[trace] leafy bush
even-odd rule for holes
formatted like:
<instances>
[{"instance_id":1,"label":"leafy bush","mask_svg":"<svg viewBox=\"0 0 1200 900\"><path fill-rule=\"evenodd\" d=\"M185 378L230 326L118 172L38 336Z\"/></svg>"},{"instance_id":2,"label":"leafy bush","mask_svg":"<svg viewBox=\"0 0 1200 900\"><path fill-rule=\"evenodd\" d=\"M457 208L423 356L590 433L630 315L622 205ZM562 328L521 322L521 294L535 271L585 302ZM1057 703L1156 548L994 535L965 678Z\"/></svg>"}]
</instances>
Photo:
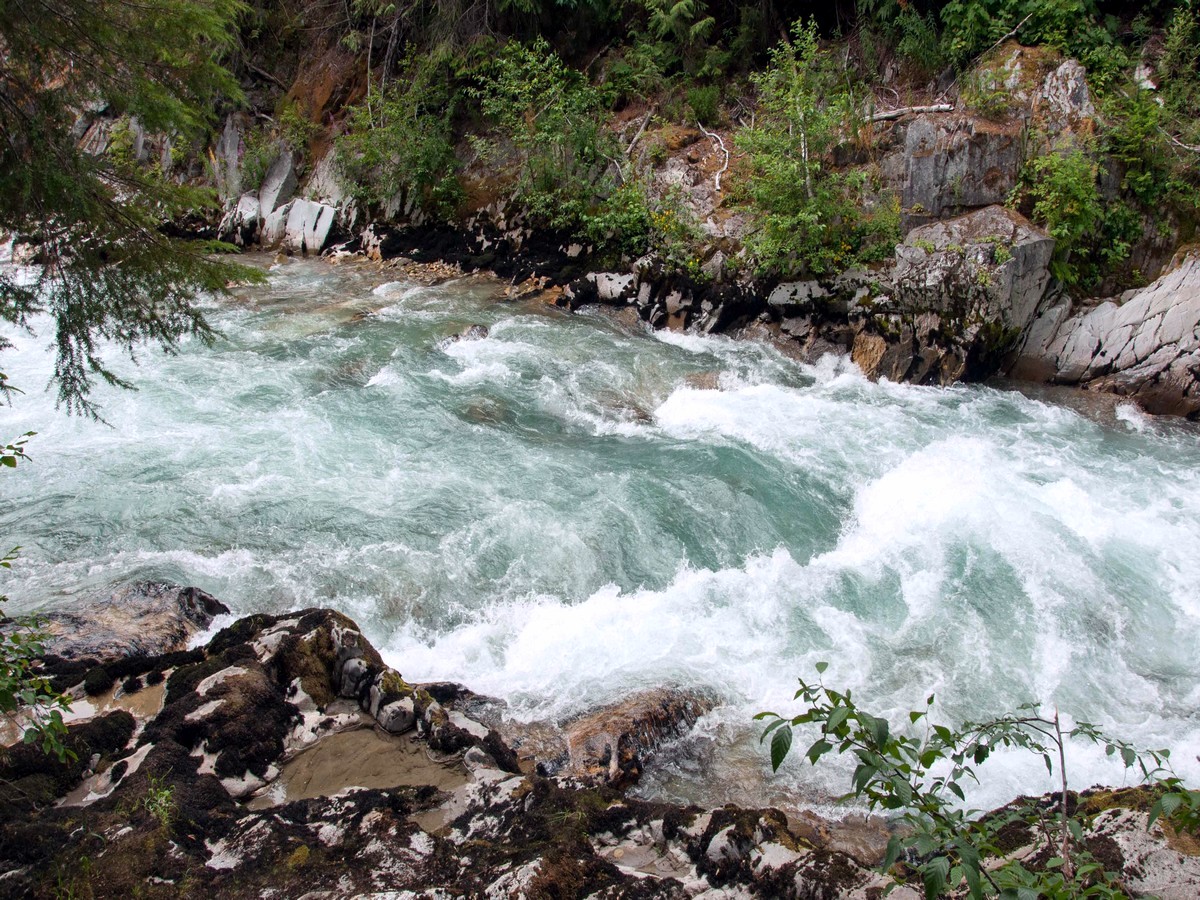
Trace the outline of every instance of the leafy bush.
<instances>
[{"instance_id":1,"label":"leafy bush","mask_svg":"<svg viewBox=\"0 0 1200 900\"><path fill-rule=\"evenodd\" d=\"M651 228L649 238L650 247L669 270L685 272L695 279L703 279L699 251L704 240L704 235L678 188L674 188L659 199L650 215Z\"/></svg>"},{"instance_id":2,"label":"leafy bush","mask_svg":"<svg viewBox=\"0 0 1200 900\"><path fill-rule=\"evenodd\" d=\"M718 85L707 85L689 88L686 92L686 99L695 120L706 126L715 126L719 118L720 89Z\"/></svg>"},{"instance_id":3,"label":"leafy bush","mask_svg":"<svg viewBox=\"0 0 1200 900\"><path fill-rule=\"evenodd\" d=\"M1115 37L1115 20L1103 19L1094 0L951 0L942 8L943 46L949 60L958 67L964 67L1002 38L1015 30L1021 43L1056 47L1080 59L1097 82L1106 81L1128 61Z\"/></svg>"},{"instance_id":4,"label":"leafy bush","mask_svg":"<svg viewBox=\"0 0 1200 900\"><path fill-rule=\"evenodd\" d=\"M1170 20L1164 38L1164 49L1157 68L1160 90L1166 106L1175 113L1194 116L1200 109L1200 5L1193 0L1185 0L1175 11Z\"/></svg>"},{"instance_id":5,"label":"leafy bush","mask_svg":"<svg viewBox=\"0 0 1200 900\"><path fill-rule=\"evenodd\" d=\"M1031 705L1013 714L952 729L930 720L935 700L931 694L924 709L909 712L906 730L896 733L887 720L861 709L847 692L802 680L795 696L806 705L805 711L789 719L766 711L755 718L773 720L762 735L770 738L772 767L778 769L790 751L795 726L815 725L818 736L804 754L813 765L829 752L852 753L857 759L850 796L865 799L871 809L894 810L901 826L890 839L883 868L901 882L916 881L928 899L964 891L972 898L991 896L1028 898L1123 897L1116 878L1088 851L1077 806L1073 810L1067 785L1066 748L1073 738L1098 744L1149 779L1169 770L1169 750L1139 751L1083 722L1065 730L1056 711L1050 718ZM1018 748L1039 756L1051 774L1057 769L1062 788L1050 805L1025 797L986 817L962 808L967 800L963 785L978 780L979 770L997 748ZM1170 778L1167 791L1151 812L1155 816L1193 810L1200 799ZM1016 824L1028 828L1038 852L1020 859L1006 858L1002 832ZM820 662L816 670L822 675L828 665Z\"/></svg>"},{"instance_id":6,"label":"leafy bush","mask_svg":"<svg viewBox=\"0 0 1200 900\"><path fill-rule=\"evenodd\" d=\"M350 110L347 130L335 140L338 166L353 186L355 197L369 203L387 203L399 196L417 200L420 207L438 216L450 216L462 202L463 192L457 173L460 166L455 154L451 124L453 106L448 77L434 64L409 62L405 76Z\"/></svg>"},{"instance_id":7,"label":"leafy bush","mask_svg":"<svg viewBox=\"0 0 1200 900\"><path fill-rule=\"evenodd\" d=\"M621 149L602 123L603 103L601 93L579 72L569 68L541 37L528 45L512 42L503 47L467 92L479 100L483 111L499 128L501 134L513 144L520 156L515 196L536 226L581 235L610 232L603 224L590 222L594 215L604 214L605 198L616 197L615 205L608 210L612 214L633 195L626 193L617 198L617 186L609 170L620 165Z\"/></svg>"},{"instance_id":8,"label":"leafy bush","mask_svg":"<svg viewBox=\"0 0 1200 900\"><path fill-rule=\"evenodd\" d=\"M645 252L651 229L652 215L644 187L640 183L630 182L618 188L595 209L584 215L584 227L586 235L602 252L617 257L635 257Z\"/></svg>"},{"instance_id":9,"label":"leafy bush","mask_svg":"<svg viewBox=\"0 0 1200 900\"><path fill-rule=\"evenodd\" d=\"M746 243L758 267L785 275L826 273L890 255L899 236L899 207L894 198L873 193L870 174L863 170L835 171L826 158L856 123L858 101L848 90L843 73L837 73L818 45L815 24L796 21L791 38L772 50L768 68L754 78L759 92L759 112L755 125L739 134L738 143L749 155L749 171L744 193L748 212L757 226Z\"/></svg>"},{"instance_id":10,"label":"leafy bush","mask_svg":"<svg viewBox=\"0 0 1200 900\"><path fill-rule=\"evenodd\" d=\"M281 137L287 146L298 153L303 154L307 152L308 146L321 129L319 124L313 121L310 115L306 112L301 110L300 104L296 102L285 102L279 111L278 120Z\"/></svg>"},{"instance_id":11,"label":"leafy bush","mask_svg":"<svg viewBox=\"0 0 1200 900\"><path fill-rule=\"evenodd\" d=\"M242 135L241 160L243 189L253 189L259 187L262 183L279 150L278 144L267 129L259 127L249 129Z\"/></svg>"},{"instance_id":12,"label":"leafy bush","mask_svg":"<svg viewBox=\"0 0 1200 900\"><path fill-rule=\"evenodd\" d=\"M1032 159L1025 171L1026 191L1032 203L1031 219L1044 227L1056 241L1054 258L1051 265L1053 274L1066 284L1073 285L1084 281L1092 254L1093 240L1099 232L1105 212L1098 186L1099 167L1084 150L1076 148L1066 152L1051 153Z\"/></svg>"}]
</instances>

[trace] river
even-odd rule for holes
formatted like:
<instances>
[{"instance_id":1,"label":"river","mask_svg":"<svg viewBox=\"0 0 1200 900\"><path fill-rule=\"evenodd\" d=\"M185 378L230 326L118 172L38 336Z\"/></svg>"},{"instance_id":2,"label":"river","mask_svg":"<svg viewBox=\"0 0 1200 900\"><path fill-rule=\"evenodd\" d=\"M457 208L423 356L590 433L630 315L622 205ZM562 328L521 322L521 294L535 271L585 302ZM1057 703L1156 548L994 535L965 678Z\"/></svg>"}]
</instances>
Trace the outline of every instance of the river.
<instances>
[{"instance_id":1,"label":"river","mask_svg":"<svg viewBox=\"0 0 1200 900\"><path fill-rule=\"evenodd\" d=\"M1 477L0 539L23 550L1 585L12 612L51 608L130 579L166 579L205 588L241 614L327 604L350 614L408 680L456 680L507 700L514 717L565 717L647 686L674 685L711 692L720 705L639 787L642 795L703 802L815 802L846 789L844 764L811 768L798 755L773 777L750 716L759 709L791 710L795 678L827 659L827 683L854 688L861 704L896 721L936 693L938 716L956 722L1042 701L1145 746L1173 748L1179 771L1200 781L1200 431L1185 423L1150 419L1131 405L978 386L931 388L869 382L842 358L805 365L760 342L650 331L595 309L573 315L533 301L505 301L496 282L478 278L425 287L367 265L295 260L272 266L270 283L205 305L222 336L214 348L186 341L177 355L141 352L139 365L109 356L140 390L98 389L106 425L55 411L48 334L15 333L2 370L26 392L0 413L4 439L34 429L29 462ZM1050 786L1040 759L1001 755L971 801L983 807ZM1100 749L1078 748L1070 761L1073 786L1122 782L1124 774ZM491 328L485 340L445 341L475 322Z\"/></svg>"}]
</instances>

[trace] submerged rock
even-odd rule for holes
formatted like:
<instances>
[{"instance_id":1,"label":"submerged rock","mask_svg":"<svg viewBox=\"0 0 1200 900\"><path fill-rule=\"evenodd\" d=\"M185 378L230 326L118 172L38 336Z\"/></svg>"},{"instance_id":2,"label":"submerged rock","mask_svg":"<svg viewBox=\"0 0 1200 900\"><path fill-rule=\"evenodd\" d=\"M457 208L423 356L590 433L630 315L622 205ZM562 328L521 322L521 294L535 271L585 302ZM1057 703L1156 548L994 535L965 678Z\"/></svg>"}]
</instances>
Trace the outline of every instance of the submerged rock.
<instances>
[{"instance_id":1,"label":"submerged rock","mask_svg":"<svg viewBox=\"0 0 1200 900\"><path fill-rule=\"evenodd\" d=\"M136 656L156 656L181 649L193 635L209 626L216 615L228 613L228 608L217 599L197 588L157 582L143 582L119 588L108 596L78 603L70 609L51 612L44 616L51 638L46 644L47 654L66 660L92 660L102 662Z\"/></svg>"},{"instance_id":2,"label":"submerged rock","mask_svg":"<svg viewBox=\"0 0 1200 900\"><path fill-rule=\"evenodd\" d=\"M489 337L490 331L486 325L478 324L472 324L462 331L454 334L444 339L439 343L439 347L444 349L455 343L462 341L474 341L483 340Z\"/></svg>"}]
</instances>

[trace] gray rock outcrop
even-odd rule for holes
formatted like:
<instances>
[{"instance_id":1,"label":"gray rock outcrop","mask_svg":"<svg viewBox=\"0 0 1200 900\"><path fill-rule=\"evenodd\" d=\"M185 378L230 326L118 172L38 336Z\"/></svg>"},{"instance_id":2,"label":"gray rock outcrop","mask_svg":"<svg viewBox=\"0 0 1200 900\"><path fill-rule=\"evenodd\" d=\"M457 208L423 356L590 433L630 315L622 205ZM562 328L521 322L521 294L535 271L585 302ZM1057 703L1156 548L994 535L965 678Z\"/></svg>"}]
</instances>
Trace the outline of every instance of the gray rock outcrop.
<instances>
[{"instance_id":1,"label":"gray rock outcrop","mask_svg":"<svg viewBox=\"0 0 1200 900\"><path fill-rule=\"evenodd\" d=\"M294 196L298 186L294 154L290 149L283 149L267 171L258 192L257 198L262 217L268 216Z\"/></svg>"},{"instance_id":2,"label":"gray rock outcrop","mask_svg":"<svg viewBox=\"0 0 1200 900\"><path fill-rule=\"evenodd\" d=\"M943 384L990 375L1033 319L1051 281L1049 266L1055 241L1014 211L996 205L954 219L915 228L896 249L896 262L891 279L890 296L863 299L854 315L858 320L851 348L852 358L868 376L900 381Z\"/></svg>"},{"instance_id":3,"label":"gray rock outcrop","mask_svg":"<svg viewBox=\"0 0 1200 900\"><path fill-rule=\"evenodd\" d=\"M1164 275L1147 287L1075 312L1065 299L1038 316L1010 374L1021 379L1076 385L1131 397L1150 412L1191 417L1200 416L1200 251L1192 250L1179 256Z\"/></svg>"},{"instance_id":4,"label":"gray rock outcrop","mask_svg":"<svg viewBox=\"0 0 1200 900\"><path fill-rule=\"evenodd\" d=\"M900 193L906 224L916 225L984 206L1003 203L1016 184L1024 158L1023 142L1024 124L1020 122L997 123L974 115L953 112L922 114L897 125L896 148L881 160L884 181Z\"/></svg>"},{"instance_id":5,"label":"gray rock outcrop","mask_svg":"<svg viewBox=\"0 0 1200 900\"><path fill-rule=\"evenodd\" d=\"M260 238L263 248L281 248L307 254L319 254L329 245L338 212L335 207L305 199L296 199L279 207L265 217Z\"/></svg>"},{"instance_id":6,"label":"gray rock outcrop","mask_svg":"<svg viewBox=\"0 0 1200 900\"><path fill-rule=\"evenodd\" d=\"M235 206L226 213L218 227L218 235L221 240L232 243L240 247L249 247L256 241L261 223L261 208L259 199L256 195L248 193L242 195Z\"/></svg>"}]
</instances>

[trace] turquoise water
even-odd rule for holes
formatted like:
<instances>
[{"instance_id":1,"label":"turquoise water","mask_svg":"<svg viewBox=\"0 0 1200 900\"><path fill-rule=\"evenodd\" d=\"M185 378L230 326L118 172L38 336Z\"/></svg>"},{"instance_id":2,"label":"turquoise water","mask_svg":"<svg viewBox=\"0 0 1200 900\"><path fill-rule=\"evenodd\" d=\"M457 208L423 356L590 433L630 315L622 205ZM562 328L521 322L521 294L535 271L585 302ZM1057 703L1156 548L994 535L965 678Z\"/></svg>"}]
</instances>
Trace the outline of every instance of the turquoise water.
<instances>
[{"instance_id":1,"label":"turquoise water","mask_svg":"<svg viewBox=\"0 0 1200 900\"><path fill-rule=\"evenodd\" d=\"M772 780L748 719L761 708L787 709L796 676L829 659L827 682L855 687L864 703L897 717L935 691L946 718L978 718L1030 700L1051 703L1145 745L1173 747L1183 772L1200 776L1200 670L1200 441L1194 427L1147 419L1128 404L1073 408L987 387L924 388L867 382L843 359L804 366L764 343L646 331L597 311L571 315L534 302L507 302L495 282L476 278L425 288L367 266L294 261L273 267L271 281L207 308L223 337L213 349L187 342L176 357L145 351L138 366L117 360L139 391L99 390L107 426L55 412L45 336L16 335L2 369L27 392L0 414L3 437L34 429L30 463L1 477L0 539L23 546L21 561L2 583L16 611L49 608L130 579L163 578L204 587L240 613L329 604L353 616L408 679L454 679L509 701L514 717L564 717L642 687L672 684L710 691L721 705L641 790L678 799L764 801L841 792L843 771L794 765ZM1006 756L978 802L999 801L1044 783L1042 766ZM1122 780L1099 753L1081 752L1072 764L1075 783ZM486 340L444 342L473 322L491 326Z\"/></svg>"}]
</instances>

